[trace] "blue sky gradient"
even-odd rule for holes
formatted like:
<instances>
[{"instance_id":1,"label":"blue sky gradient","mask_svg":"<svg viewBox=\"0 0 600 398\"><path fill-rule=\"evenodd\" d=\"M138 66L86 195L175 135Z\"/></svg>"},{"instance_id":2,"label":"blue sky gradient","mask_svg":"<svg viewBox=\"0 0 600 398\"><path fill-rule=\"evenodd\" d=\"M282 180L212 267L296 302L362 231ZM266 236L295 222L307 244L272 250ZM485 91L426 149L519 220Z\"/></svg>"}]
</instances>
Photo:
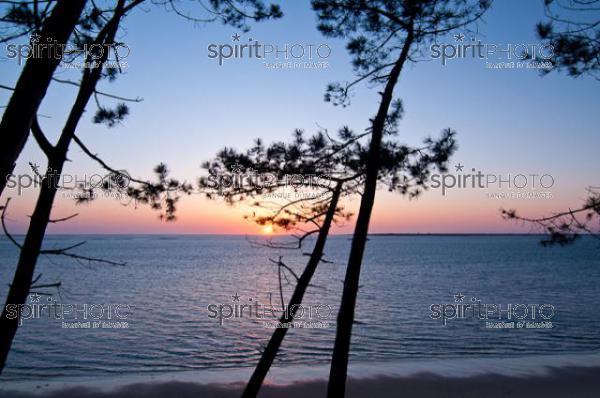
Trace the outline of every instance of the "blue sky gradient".
<instances>
[{"instance_id":1,"label":"blue sky gradient","mask_svg":"<svg viewBox=\"0 0 600 398\"><path fill-rule=\"evenodd\" d=\"M194 25L156 6L145 6L145 11L137 10L128 17L121 40L131 48L127 72L113 83L103 82L101 90L129 97L142 97L144 102L130 105L131 114L124 123L112 129L90 123L93 113L89 110L80 124L78 135L110 164L139 177L148 176L153 166L162 161L168 164L174 176L192 181L202 172L199 165L225 146L246 149L257 136L269 141L287 139L296 127L313 133L319 124L333 131L345 124L362 131L378 107L377 91L363 84L354 90L351 107L334 107L322 99L327 82L352 79L352 71L343 41L325 38L316 30L316 19L308 1L285 1L280 3L285 15L281 20L252 25L250 34L216 24ZM459 150L452 161L490 173L548 173L555 177L552 200L498 202L486 199L481 192L461 192L445 197L432 191L417 203L383 191L378 197L371 230L378 232L523 232L522 227L500 220L496 210L501 207L518 207L538 213L578 204L587 185L598 185L600 133L600 83L589 77L574 79L556 72L544 77L531 70L489 70L482 59L455 59L443 67L440 60L428 59L405 68L395 94L403 100L406 114L401 123L399 140L415 144L449 126L458 131ZM154 214L144 209L133 210L108 201L78 208L66 198L56 205L60 212L80 211L80 220L54 227L54 232L214 232L236 232L230 225L237 213L226 219L205 222L218 205L193 196L184 201L180 221L170 226L159 222ZM228 60L221 66L207 56L207 45L231 43L231 34L275 44L328 44L332 49L328 70L269 70L254 59ZM486 43L538 43L533 26L543 17L542 1L497 0L480 25L478 39ZM57 137L75 93L75 88L53 84L41 108L41 123L49 136ZM24 232L36 192L30 189L12 209L13 230ZM67 172L94 173L100 169L77 148L72 147ZM31 139L20 157L17 173L29 172L28 161L45 164L43 157ZM0 60L1 84L13 85L21 69L3 54ZM432 214L432 219L407 221L407 214ZM7 103L9 93L0 90L0 103ZM77 79L77 72L63 71L61 76ZM452 36L440 39L442 43L454 43ZM351 224L338 231L349 232ZM435 212L444 207L444 216ZM104 221L97 213L105 213ZM248 226L238 230L248 232Z\"/></svg>"}]
</instances>

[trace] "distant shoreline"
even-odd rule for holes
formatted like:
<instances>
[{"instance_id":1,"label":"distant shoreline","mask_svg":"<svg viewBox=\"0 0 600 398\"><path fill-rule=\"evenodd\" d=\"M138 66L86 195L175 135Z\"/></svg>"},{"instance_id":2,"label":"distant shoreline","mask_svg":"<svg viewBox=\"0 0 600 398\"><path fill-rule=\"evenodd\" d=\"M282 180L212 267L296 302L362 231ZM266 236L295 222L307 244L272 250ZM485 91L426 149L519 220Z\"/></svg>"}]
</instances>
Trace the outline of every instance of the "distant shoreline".
<instances>
[{"instance_id":1,"label":"distant shoreline","mask_svg":"<svg viewBox=\"0 0 600 398\"><path fill-rule=\"evenodd\" d=\"M47 233L46 236L137 236L150 237L173 236L173 237L182 236L190 237L195 236L219 236L242 237L248 236L267 237L284 237L292 235L275 234L271 235L257 234L224 234L214 233ZM540 233L501 233L489 232L441 233L405 233L385 232L383 233L370 233L368 236L452 236L546 236L546 234ZM351 237L352 233L339 234L333 233L329 236ZM25 236L25 234L11 234L14 236ZM584 237L586 234L582 234Z\"/></svg>"}]
</instances>

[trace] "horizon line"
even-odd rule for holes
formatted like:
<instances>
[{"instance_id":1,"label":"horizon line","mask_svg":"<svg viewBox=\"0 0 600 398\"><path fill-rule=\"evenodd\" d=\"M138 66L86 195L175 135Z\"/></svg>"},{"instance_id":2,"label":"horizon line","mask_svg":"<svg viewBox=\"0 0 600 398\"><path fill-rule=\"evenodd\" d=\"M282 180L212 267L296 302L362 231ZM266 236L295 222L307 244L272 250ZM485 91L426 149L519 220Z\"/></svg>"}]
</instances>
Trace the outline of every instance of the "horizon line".
<instances>
[{"instance_id":1,"label":"horizon line","mask_svg":"<svg viewBox=\"0 0 600 398\"><path fill-rule=\"evenodd\" d=\"M113 233L99 232L98 233L88 232L78 233L75 232L71 233L46 233L45 236L90 236L94 235L107 236L247 236L280 237L292 236L292 234L264 234L258 233L254 234L232 233L172 233L168 232L164 233L121 233L117 232ZM517 232L378 232L376 233L369 233L368 236L471 236L475 235L508 236L542 236L548 234L539 232L535 233ZM331 233L330 236L352 236L354 233ZM18 233L11 235L16 236L23 236L27 235ZM1 236L8 239L5 235ZM583 235L590 235L588 234L580 234Z\"/></svg>"}]
</instances>

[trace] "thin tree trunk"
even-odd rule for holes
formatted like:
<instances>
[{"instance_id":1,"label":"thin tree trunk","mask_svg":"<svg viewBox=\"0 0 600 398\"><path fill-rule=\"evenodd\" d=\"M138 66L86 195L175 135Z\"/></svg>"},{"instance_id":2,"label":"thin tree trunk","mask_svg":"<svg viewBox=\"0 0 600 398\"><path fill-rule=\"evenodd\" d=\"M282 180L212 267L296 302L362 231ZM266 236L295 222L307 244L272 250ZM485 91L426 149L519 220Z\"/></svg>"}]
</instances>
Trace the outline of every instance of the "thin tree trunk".
<instances>
[{"instance_id":1,"label":"thin tree trunk","mask_svg":"<svg viewBox=\"0 0 600 398\"><path fill-rule=\"evenodd\" d=\"M287 306L288 310L284 312L279 321L282 323L287 323L293 321L294 317L319 263L320 263L327 238L335 213L343 182L338 182L333 193L322 227L320 229L315 245L308 263L299 279ZM287 332L288 328L276 328L273 333L242 395L242 398L252 398L256 397L269 370L274 360L282 342Z\"/></svg>"},{"instance_id":2,"label":"thin tree trunk","mask_svg":"<svg viewBox=\"0 0 600 398\"><path fill-rule=\"evenodd\" d=\"M337 323L337 327L328 385L327 398L344 397L352 329L362 261L367 239L370 218L374 202L379 169L379 159L386 118L393 98L393 92L401 71L406 60L413 40L413 32L409 29L401 54L392 69L385 87L377 114L373 122L371 141L367 161L365 184L352 242L344 285L343 293Z\"/></svg>"},{"instance_id":3,"label":"thin tree trunk","mask_svg":"<svg viewBox=\"0 0 600 398\"><path fill-rule=\"evenodd\" d=\"M33 213L25 240L20 250L20 256L15 273L0 320L0 374L4 368L8 354L18 327L18 319L8 319L7 307L10 304L25 304L33 277L35 266L40 252L56 191L54 180L50 182L47 174L42 183L42 187ZM49 162L49 166L57 169L59 174L62 170L62 162Z\"/></svg>"},{"instance_id":4,"label":"thin tree trunk","mask_svg":"<svg viewBox=\"0 0 600 398\"><path fill-rule=\"evenodd\" d=\"M41 183L41 188L25 239L20 251L20 255L15 273L0 320L0 375L4 368L12 343L18 328L18 318L9 318L7 308L9 304L24 305L27 299L46 229L49 222L54 200L58 187L58 183L66 158L70 143L75 133L78 124L101 76L102 70L107 54L105 54L99 63L98 67L84 72L79 91L64 127L58 142L48 155L48 169ZM120 0L113 17L99 35L97 42L112 43L116 34L121 16L122 18L124 0Z\"/></svg>"},{"instance_id":5,"label":"thin tree trunk","mask_svg":"<svg viewBox=\"0 0 600 398\"><path fill-rule=\"evenodd\" d=\"M5 109L0 125L0 139L3 143L0 147L0 196L5 186L9 175L13 172L16 161L25 144L28 137L32 119L45 95L55 70L61 60L54 57L48 57L38 58L32 57L27 60L18 80L14 91ZM75 27L84 8L87 0L58 0L51 13L45 22L40 33L40 43L45 42L48 37L54 43L55 39L58 44L66 44Z\"/></svg>"}]
</instances>

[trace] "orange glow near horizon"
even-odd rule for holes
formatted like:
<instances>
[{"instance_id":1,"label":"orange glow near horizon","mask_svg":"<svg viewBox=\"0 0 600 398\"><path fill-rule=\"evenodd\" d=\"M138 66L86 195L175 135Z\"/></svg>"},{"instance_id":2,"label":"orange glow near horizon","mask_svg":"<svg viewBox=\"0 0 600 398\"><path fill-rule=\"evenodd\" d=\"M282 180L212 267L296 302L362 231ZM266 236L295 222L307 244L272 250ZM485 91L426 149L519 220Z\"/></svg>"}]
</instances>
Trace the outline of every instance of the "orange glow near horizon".
<instances>
[{"instance_id":1,"label":"orange glow near horizon","mask_svg":"<svg viewBox=\"0 0 600 398\"><path fill-rule=\"evenodd\" d=\"M533 232L530 226L504 220L500 217L499 208L515 208L526 216L541 216L580 203L579 191L571 193L557 190L552 200L536 201L502 201L486 199L480 192L465 192L441 197L437 192L430 192L418 200L408 200L398 195L385 192L378 193L370 225L370 233L396 232L403 233ZM100 199L87 205L75 205L71 200L59 198L52 214L55 219L76 213L80 214L67 222L48 225L48 233L64 233L171 234L209 234L274 235L279 233L272 224L259 225L244 217L253 211L250 207L242 205L229 206L222 202L191 198L186 198L178 204L177 220L173 222L159 221L157 213L146 206L123 205L115 200ZM21 201L12 203L8 213L7 222L10 231L17 234L25 232L34 204L33 197L23 197ZM352 233L360 199L345 200L344 207L355 214L352 219L335 225L331 234Z\"/></svg>"}]
</instances>

